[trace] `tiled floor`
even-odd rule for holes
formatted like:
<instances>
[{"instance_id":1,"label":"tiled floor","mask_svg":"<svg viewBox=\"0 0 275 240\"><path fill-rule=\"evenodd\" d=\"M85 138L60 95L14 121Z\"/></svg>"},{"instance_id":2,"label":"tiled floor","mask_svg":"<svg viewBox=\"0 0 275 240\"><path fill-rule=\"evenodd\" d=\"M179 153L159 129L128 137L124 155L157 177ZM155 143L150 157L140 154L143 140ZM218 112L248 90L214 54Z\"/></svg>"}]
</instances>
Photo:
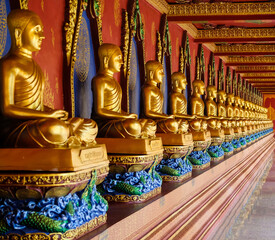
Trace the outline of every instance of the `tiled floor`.
<instances>
[{"instance_id":1,"label":"tiled floor","mask_svg":"<svg viewBox=\"0 0 275 240\"><path fill-rule=\"evenodd\" d=\"M247 213L243 210L232 228L232 230L227 239L233 240L275 240L275 158L274 156L272 166L261 189L258 190L259 195L256 193L254 193L254 200L252 195L250 202L251 206L246 206Z\"/></svg>"}]
</instances>

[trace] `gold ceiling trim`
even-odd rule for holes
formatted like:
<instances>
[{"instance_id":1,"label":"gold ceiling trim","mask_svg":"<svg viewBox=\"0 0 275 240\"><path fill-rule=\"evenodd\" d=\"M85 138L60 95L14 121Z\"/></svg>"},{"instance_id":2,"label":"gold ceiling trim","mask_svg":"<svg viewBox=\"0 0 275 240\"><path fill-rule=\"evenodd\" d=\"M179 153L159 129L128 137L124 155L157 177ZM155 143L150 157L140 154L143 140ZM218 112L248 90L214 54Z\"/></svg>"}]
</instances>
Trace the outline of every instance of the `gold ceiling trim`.
<instances>
[{"instance_id":1,"label":"gold ceiling trim","mask_svg":"<svg viewBox=\"0 0 275 240\"><path fill-rule=\"evenodd\" d=\"M254 71L275 71L275 66L238 66L236 70L236 72L245 71L249 72Z\"/></svg>"},{"instance_id":2,"label":"gold ceiling trim","mask_svg":"<svg viewBox=\"0 0 275 240\"><path fill-rule=\"evenodd\" d=\"M228 59L227 64L236 63L248 63L246 64L252 63L259 64L257 63L262 63L271 64L275 63L275 56L256 56L242 57L244 56L239 57L235 57L229 56Z\"/></svg>"},{"instance_id":3,"label":"gold ceiling trim","mask_svg":"<svg viewBox=\"0 0 275 240\"><path fill-rule=\"evenodd\" d=\"M272 82L268 83L251 83L253 87L254 86L259 86L263 87L270 86L274 86L275 88L275 82L271 83Z\"/></svg>"},{"instance_id":4,"label":"gold ceiling trim","mask_svg":"<svg viewBox=\"0 0 275 240\"><path fill-rule=\"evenodd\" d=\"M155 8L161 13L163 13L167 14L169 10L169 4L164 0L147 0L147 2Z\"/></svg>"},{"instance_id":5,"label":"gold ceiling trim","mask_svg":"<svg viewBox=\"0 0 275 240\"><path fill-rule=\"evenodd\" d=\"M261 77L266 78L271 77L275 77L275 73L273 72L268 72L264 73L242 73L240 74L242 78Z\"/></svg>"},{"instance_id":6,"label":"gold ceiling trim","mask_svg":"<svg viewBox=\"0 0 275 240\"><path fill-rule=\"evenodd\" d=\"M189 35L193 38L197 38L196 37L198 33L198 31L196 27L191 23L178 23L178 27L179 25L182 29L187 31Z\"/></svg>"},{"instance_id":7,"label":"gold ceiling trim","mask_svg":"<svg viewBox=\"0 0 275 240\"><path fill-rule=\"evenodd\" d=\"M243 44L245 45L240 44L236 44L234 45L217 45L214 53L216 54L223 53L260 53L258 52L267 53L271 53L271 52L275 53L275 45L266 45L248 44Z\"/></svg>"},{"instance_id":8,"label":"gold ceiling trim","mask_svg":"<svg viewBox=\"0 0 275 240\"><path fill-rule=\"evenodd\" d=\"M205 30L199 30L197 33L196 39L204 39L208 38L211 39L228 38L228 40L241 38L249 38L253 40L255 38L261 38L264 40L267 38L275 38L275 28L225 28L221 28L223 29Z\"/></svg>"},{"instance_id":9,"label":"gold ceiling trim","mask_svg":"<svg viewBox=\"0 0 275 240\"><path fill-rule=\"evenodd\" d=\"M181 16L187 17L196 16L218 16L247 15L268 15L275 14L275 2L270 2L262 3L264 2L254 3L238 3L222 2L217 3L209 3L187 4L180 4L170 5L169 8L168 17Z\"/></svg>"},{"instance_id":10,"label":"gold ceiling trim","mask_svg":"<svg viewBox=\"0 0 275 240\"><path fill-rule=\"evenodd\" d=\"M271 78L272 79L263 79L265 78L261 79L257 78L258 79L248 79L245 81L252 82L260 82L258 83L263 82L261 83L266 82L275 82L275 79Z\"/></svg>"}]
</instances>

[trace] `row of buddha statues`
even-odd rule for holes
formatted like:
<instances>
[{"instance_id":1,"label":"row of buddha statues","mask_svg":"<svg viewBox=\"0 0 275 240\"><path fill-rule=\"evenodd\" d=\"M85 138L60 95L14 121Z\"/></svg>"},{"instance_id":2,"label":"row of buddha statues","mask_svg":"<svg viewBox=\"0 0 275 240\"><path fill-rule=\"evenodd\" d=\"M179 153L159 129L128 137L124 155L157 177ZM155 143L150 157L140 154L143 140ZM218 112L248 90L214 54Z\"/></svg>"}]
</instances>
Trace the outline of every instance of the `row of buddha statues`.
<instances>
[{"instance_id":1,"label":"row of buddha statues","mask_svg":"<svg viewBox=\"0 0 275 240\"><path fill-rule=\"evenodd\" d=\"M245 100L223 90L218 91L214 85L209 85L205 90L205 83L198 78L192 82L193 92L190 98L191 114L187 114L187 101L184 94L187 83L185 75L179 71L171 75L172 91L169 97L169 115L163 112L163 95L160 88L165 74L162 64L154 60L148 61L145 66L146 72L146 79L141 91L141 119L135 114L122 111L122 88L114 77L115 73L120 71L123 58L120 48L113 44L104 43L98 49L100 67L96 75L92 80L93 106L91 120L78 117L68 118L68 112L49 108L43 104L43 93L45 81L42 70L32 57L33 52L39 51L44 38L43 25L38 15L28 10L12 10L7 19L12 43L9 53L0 60L0 82L1 86L0 105L1 142L0 157L2 163L1 176L7 176L11 160L7 154L1 155L5 149L18 148L22 154L30 149L57 149L57 151L67 149L80 149L79 152L97 147L97 143L106 144L110 163L110 172L106 179L96 182L96 177L100 176L100 171L93 171L90 166L82 162L82 170L90 171L91 179L80 188L80 182L76 188L65 191L60 191L61 185L54 192L51 188L43 197L36 197L34 188L30 191L25 182L16 191L8 185L0 189L0 209L7 205L7 201L13 201L14 209L10 207L0 212L0 235L15 234L37 234L41 232L51 233L71 231L80 228L84 223L76 218L71 226L63 219L65 215L76 216L83 201L89 216L93 204L105 209L101 215L105 216L107 209L107 202L98 192L108 200L138 202L148 199L160 193L162 181L166 179L180 181L187 179L179 177L187 174L191 177L192 167L207 165L209 168L209 161L195 158L200 154L204 154L210 146L220 149L222 144L247 135L254 135L254 140L257 133L266 134L271 131L272 123L268 120L266 108ZM38 208L45 203L44 199L50 199L54 202L61 198L68 199L69 194L71 200L67 200L61 215L51 219L50 215L25 207L20 209L23 203L30 206L30 202ZM48 168L40 169L35 167L41 159L36 159L32 161L32 176L39 176L39 171L52 171L55 176L60 177L64 172L57 167L53 170ZM23 177L25 168L20 169L15 166L13 170L17 170ZM208 99L202 101L206 90ZM24 157L25 165L30 165ZM49 184L41 184L41 189ZM192 155L188 161L188 154ZM71 174L78 174L77 170Z\"/></svg>"}]
</instances>

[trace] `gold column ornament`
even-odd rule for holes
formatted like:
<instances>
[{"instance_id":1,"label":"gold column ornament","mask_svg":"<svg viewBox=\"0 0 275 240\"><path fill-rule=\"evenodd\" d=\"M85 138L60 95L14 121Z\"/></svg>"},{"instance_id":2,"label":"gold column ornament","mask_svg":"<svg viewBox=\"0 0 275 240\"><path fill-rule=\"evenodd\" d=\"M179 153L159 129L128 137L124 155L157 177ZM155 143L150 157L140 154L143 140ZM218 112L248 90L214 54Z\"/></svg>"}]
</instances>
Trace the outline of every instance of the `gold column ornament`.
<instances>
[{"instance_id":1,"label":"gold column ornament","mask_svg":"<svg viewBox=\"0 0 275 240\"><path fill-rule=\"evenodd\" d=\"M19 0L20 2L20 9L23 9L28 10L28 4L29 0Z\"/></svg>"}]
</instances>

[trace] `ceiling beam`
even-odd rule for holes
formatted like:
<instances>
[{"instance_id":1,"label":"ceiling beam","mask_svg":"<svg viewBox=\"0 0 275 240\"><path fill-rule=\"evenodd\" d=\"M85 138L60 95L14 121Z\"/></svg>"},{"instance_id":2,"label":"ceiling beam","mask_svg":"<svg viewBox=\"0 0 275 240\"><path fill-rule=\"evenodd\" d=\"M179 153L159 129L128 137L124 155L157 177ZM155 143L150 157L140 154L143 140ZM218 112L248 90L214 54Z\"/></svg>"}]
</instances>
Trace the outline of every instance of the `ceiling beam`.
<instances>
[{"instance_id":1,"label":"ceiling beam","mask_svg":"<svg viewBox=\"0 0 275 240\"><path fill-rule=\"evenodd\" d=\"M228 66L232 66L249 65L275 65L275 56L256 56L242 57L244 56L239 57L235 57L229 56L227 61L226 64Z\"/></svg>"},{"instance_id":2,"label":"ceiling beam","mask_svg":"<svg viewBox=\"0 0 275 240\"><path fill-rule=\"evenodd\" d=\"M271 45L265 44L261 44L263 45L257 44L239 44L229 45L226 44L222 45L217 45L214 54L215 56L219 56L238 55L275 55L275 44L269 44Z\"/></svg>"},{"instance_id":3,"label":"ceiling beam","mask_svg":"<svg viewBox=\"0 0 275 240\"><path fill-rule=\"evenodd\" d=\"M257 72L275 72L275 66L238 66L236 69L236 73L243 73L250 72L248 73Z\"/></svg>"},{"instance_id":4,"label":"ceiling beam","mask_svg":"<svg viewBox=\"0 0 275 240\"><path fill-rule=\"evenodd\" d=\"M275 43L275 28L222 28L220 29L202 30L198 30L194 40L196 42L227 42L231 43L236 42L246 42L267 41L274 41Z\"/></svg>"},{"instance_id":5,"label":"ceiling beam","mask_svg":"<svg viewBox=\"0 0 275 240\"><path fill-rule=\"evenodd\" d=\"M223 2L211 3L202 2L195 4L175 4L169 6L168 17L168 21L198 21L207 19L208 20L248 20L271 19L275 19L275 2L264 2L242 3Z\"/></svg>"}]
</instances>

